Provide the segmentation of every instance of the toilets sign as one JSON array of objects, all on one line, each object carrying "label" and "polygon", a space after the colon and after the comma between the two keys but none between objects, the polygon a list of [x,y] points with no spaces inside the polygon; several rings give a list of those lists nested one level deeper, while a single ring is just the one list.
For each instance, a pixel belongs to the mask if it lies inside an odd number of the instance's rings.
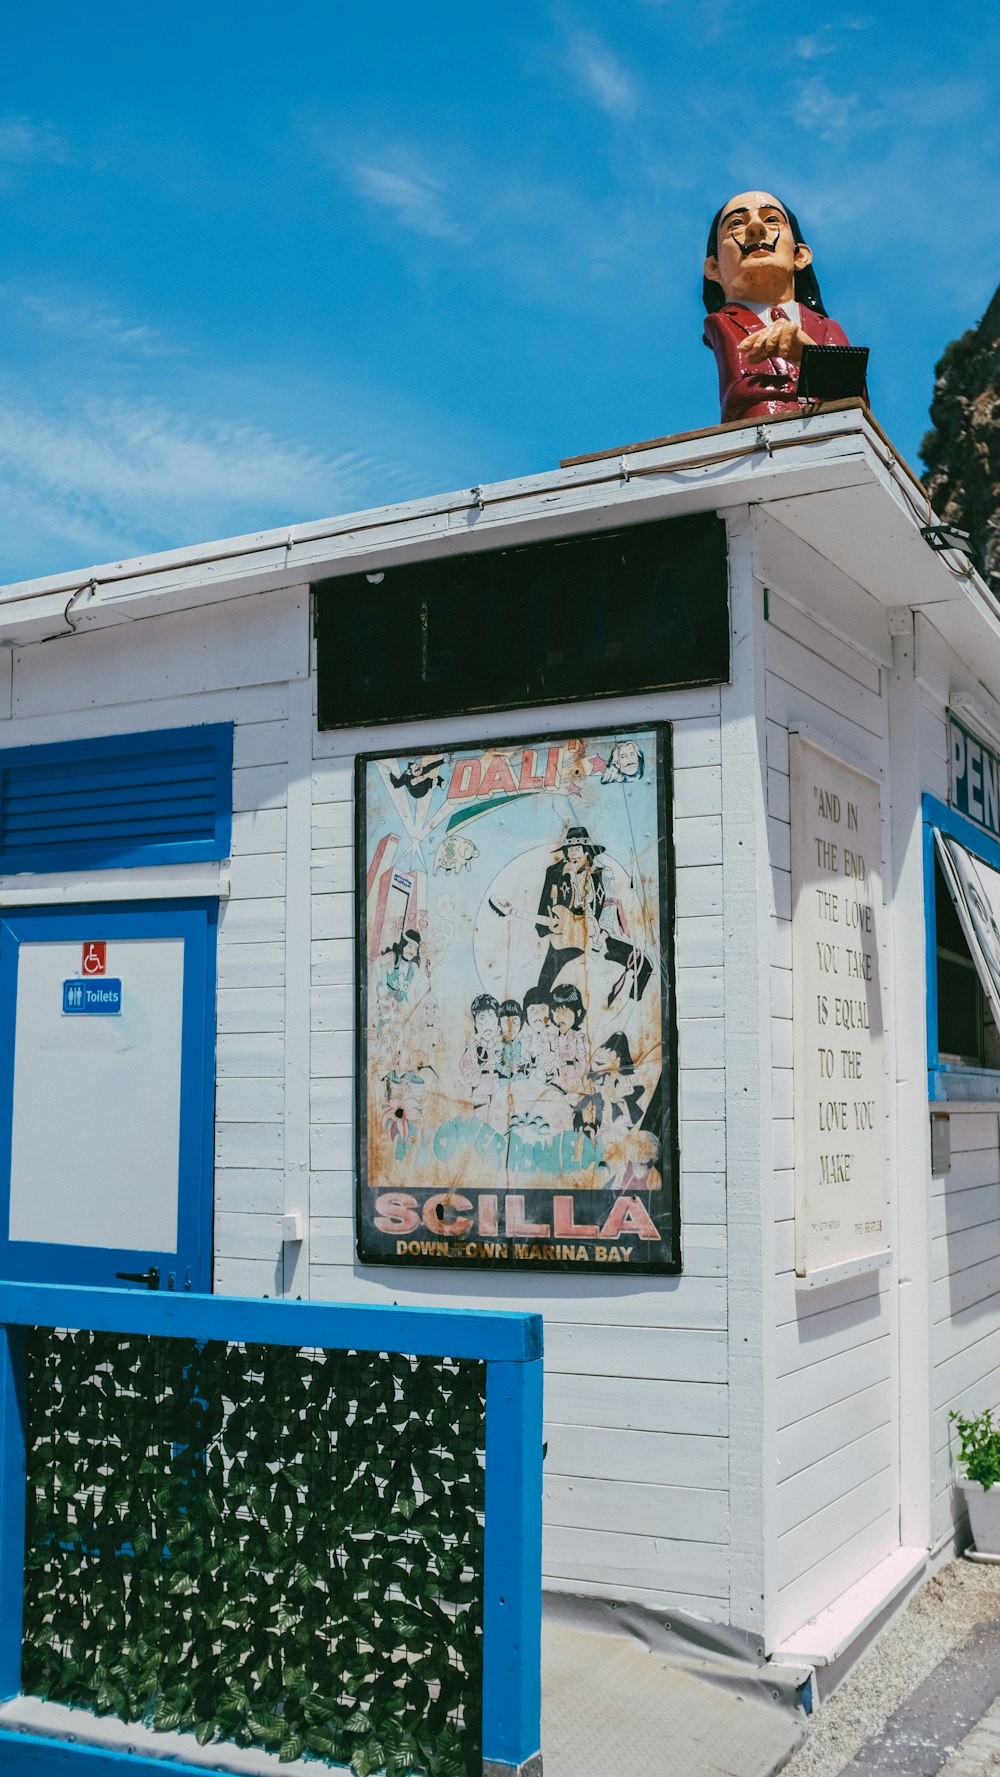
[{"label": "toilets sign", "polygon": [[119,1015],[122,1009],[122,983],[120,979],[104,977],[96,979],[68,979],[63,982],[62,1009],[63,1015]]}]

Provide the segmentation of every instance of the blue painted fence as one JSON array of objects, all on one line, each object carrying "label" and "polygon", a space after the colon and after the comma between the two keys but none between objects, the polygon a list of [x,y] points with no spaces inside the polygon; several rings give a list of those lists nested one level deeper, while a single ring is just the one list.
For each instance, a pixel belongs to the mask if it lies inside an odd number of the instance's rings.
[{"label": "blue painted fence", "polygon": [[[26,1467],[26,1348],[28,1327],[87,1329],[104,1332],[478,1360],[486,1363],[485,1549],[483,1617],[483,1764],[492,1777],[533,1765],[540,1751],[541,1518],[542,1451],[542,1317],[481,1311],[297,1302],[0,1282],[0,1699],[9,1700],[20,1694]],[[143,1755],[106,1751],[0,1730],[0,1769],[14,1777],[202,1777],[205,1770]]]}]

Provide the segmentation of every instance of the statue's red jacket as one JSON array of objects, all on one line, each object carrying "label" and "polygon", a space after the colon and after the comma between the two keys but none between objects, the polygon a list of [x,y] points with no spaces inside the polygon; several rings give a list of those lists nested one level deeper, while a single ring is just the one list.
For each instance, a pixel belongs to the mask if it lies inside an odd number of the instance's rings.
[{"label": "statue's red jacket", "polygon": [[[734,303],[706,315],[703,340],[714,352],[719,370],[721,421],[762,419],[800,409],[797,392],[799,365],[780,358],[767,359],[758,364],[749,365],[738,349],[740,341],[767,325],[753,311]],[[850,343],[840,326],[829,318],[820,316],[802,304],[800,308],[800,326],[814,343],[844,346]]]}]

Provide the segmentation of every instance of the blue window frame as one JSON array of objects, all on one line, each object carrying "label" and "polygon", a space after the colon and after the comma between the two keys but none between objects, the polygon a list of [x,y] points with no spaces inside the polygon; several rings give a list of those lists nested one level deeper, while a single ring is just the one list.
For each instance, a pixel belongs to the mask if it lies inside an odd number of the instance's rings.
[{"label": "blue window frame", "polygon": [[217,724],[0,750],[0,873],[43,872],[217,860],[227,857],[231,847],[233,724]]},{"label": "blue window frame", "polygon": [[939,1036],[938,941],[935,882],[936,874],[935,829],[950,836],[993,869],[1000,871],[1000,844],[973,822],[930,794],[922,797],[925,927],[926,1019],[929,1099],[934,1102],[982,1100],[1000,1102],[1000,1070],[941,1061]]},{"label": "blue window frame", "polygon": [[[0,913],[0,1047],[8,1061],[0,1073],[0,1279],[117,1287],[119,1272],[158,1267],[164,1287],[211,1291],[213,1197],[217,900],[201,898],[31,908]],[[19,956],[21,945],[180,938],[184,944],[180,1050],[177,1239],[160,1250],[10,1239],[11,1166],[16,1057]]]}]

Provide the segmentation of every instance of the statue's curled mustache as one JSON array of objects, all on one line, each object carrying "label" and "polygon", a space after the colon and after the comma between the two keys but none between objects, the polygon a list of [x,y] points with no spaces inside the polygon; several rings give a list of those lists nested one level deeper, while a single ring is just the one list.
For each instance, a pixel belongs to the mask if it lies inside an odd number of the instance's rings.
[{"label": "statue's curled mustache", "polygon": [[773,254],[776,250],[781,231],[777,231],[772,242],[765,239],[756,239],[745,243],[736,238],[736,243],[743,259],[747,258],[752,252],[759,250],[765,250]]}]

